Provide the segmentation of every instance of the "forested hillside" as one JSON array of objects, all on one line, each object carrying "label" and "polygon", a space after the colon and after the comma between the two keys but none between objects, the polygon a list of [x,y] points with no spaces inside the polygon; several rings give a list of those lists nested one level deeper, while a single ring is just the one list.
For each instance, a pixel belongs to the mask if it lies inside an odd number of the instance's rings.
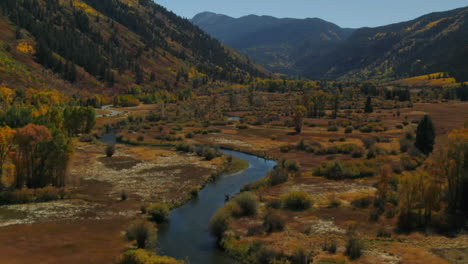
[{"label": "forested hillside", "polygon": [[211,35],[227,45],[244,53],[270,70],[290,74],[297,74],[301,73],[295,67],[296,62],[307,56],[321,56],[326,54],[342,41],[346,40],[354,30],[342,28],[332,23],[317,18],[299,19],[286,18],[282,19],[269,16],[261,16],[251,15],[238,18],[233,18],[228,16],[207,12],[196,15],[192,20],[193,23],[199,26]]},{"label": "forested hillside", "polygon": [[411,21],[374,28],[363,28],[355,30],[343,29],[331,23],[316,19],[279,19],[271,17],[249,16],[237,19],[212,13],[202,13],[192,18],[193,22],[224,43],[246,54],[262,65],[272,70],[317,79],[344,79],[365,80],[371,78],[393,80],[441,72],[445,72],[459,81],[468,81],[468,71],[464,58],[468,58],[468,7],[455,10],[429,14]]},{"label": "forested hillside", "polygon": [[417,76],[437,72],[445,72],[459,80],[468,81],[468,71],[465,60],[468,56],[468,8],[463,8],[450,11],[429,14],[411,21],[375,28],[363,28],[355,31],[349,39],[341,44],[331,53],[324,56],[312,56],[306,57],[296,65],[307,77],[334,78],[357,78],[362,79],[374,77],[391,79]]},{"label": "forested hillside", "polygon": [[2,37],[0,37],[0,75],[7,86],[42,88],[59,88],[75,92],[89,90],[95,92],[124,91],[132,86],[140,87],[151,93],[157,90],[167,90],[181,94],[189,94],[192,89],[215,80],[243,82],[254,76],[263,75],[265,71],[250,63],[246,58],[227,48],[190,23],[149,0],[83,0],[69,1],[47,0],[5,0],[0,3]]}]

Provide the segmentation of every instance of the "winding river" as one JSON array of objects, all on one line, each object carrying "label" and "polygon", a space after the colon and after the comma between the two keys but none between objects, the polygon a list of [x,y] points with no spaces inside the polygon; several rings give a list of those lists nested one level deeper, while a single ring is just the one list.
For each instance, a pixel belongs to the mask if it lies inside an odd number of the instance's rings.
[{"label": "winding river", "polygon": [[[216,211],[225,204],[226,195],[232,196],[238,193],[243,186],[249,183],[260,179],[266,176],[267,172],[275,166],[276,162],[268,160],[252,155],[230,150],[222,150],[223,153],[249,162],[249,167],[245,170],[239,173],[222,175],[216,182],[207,184],[199,193],[198,197],[188,202],[184,205],[171,211],[170,216],[169,223],[158,226],[158,244],[157,253],[160,255],[165,255],[188,261],[192,264],[227,264],[236,263],[236,261],[232,260],[217,247],[215,238],[209,233],[209,221]],[[105,143],[115,144],[117,131],[112,131],[103,134],[100,140]]]},{"label": "winding river", "polygon": [[231,196],[239,192],[242,187],[246,184],[261,179],[266,175],[267,171],[273,168],[277,164],[273,161],[267,160],[256,156],[229,150],[221,150],[224,154],[228,154],[240,159],[248,161],[250,165],[245,171],[236,174],[226,175],[222,175],[216,182],[208,184],[205,188],[200,191],[197,199],[192,200],[181,207],[171,211],[169,224],[159,226],[158,239],[158,254],[162,255],[166,255],[180,259],[188,260],[192,264],[203,264],[236,263],[220,250],[216,245],[216,241],[209,231],[209,220],[219,208],[223,206],[225,202],[225,195],[228,194]]}]

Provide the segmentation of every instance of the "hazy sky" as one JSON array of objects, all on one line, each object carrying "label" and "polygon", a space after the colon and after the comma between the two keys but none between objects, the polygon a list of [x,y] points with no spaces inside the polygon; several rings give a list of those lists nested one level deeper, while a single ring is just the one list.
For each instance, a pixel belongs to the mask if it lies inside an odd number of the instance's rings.
[{"label": "hazy sky", "polygon": [[444,11],[461,7],[468,6],[468,0],[154,0],[180,16],[191,18],[196,14],[200,12],[207,11],[224,14],[235,17],[238,17],[251,14],[262,15],[269,15],[277,17],[290,17],[297,18],[316,17],[321,18],[339,25],[343,27],[348,27],[379,26],[413,19],[425,14],[437,11]]}]

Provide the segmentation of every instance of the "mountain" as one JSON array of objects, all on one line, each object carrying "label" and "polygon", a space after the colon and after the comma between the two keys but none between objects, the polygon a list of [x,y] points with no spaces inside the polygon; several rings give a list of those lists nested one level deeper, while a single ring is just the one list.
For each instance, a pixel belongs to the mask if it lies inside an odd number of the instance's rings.
[{"label": "mountain", "polygon": [[151,92],[166,90],[174,94],[186,92],[213,81],[242,82],[256,76],[263,76],[269,73],[261,67],[252,63],[243,55],[223,45],[185,19],[181,18],[150,0],[78,0],[70,1],[48,0],[1,0],[0,6],[0,84],[16,88],[55,88],[72,94],[93,93],[106,93],[110,95],[128,90],[133,87]]},{"label": "mountain", "polygon": [[410,21],[374,28],[362,28],[357,30],[345,41],[339,44],[333,51],[325,56],[307,56],[295,65],[304,76],[315,78],[325,78],[334,79],[338,78],[353,79],[381,78],[386,79],[396,79],[422,75],[438,72],[447,72],[461,82],[468,80],[468,67],[466,67],[466,58],[468,58],[468,8],[461,8],[445,12],[432,13]]},{"label": "mountain", "polygon": [[270,16],[261,16],[251,15],[238,18],[233,18],[228,16],[207,12],[196,15],[191,21],[198,26],[217,39],[229,46],[244,53],[260,64],[273,71],[291,74],[295,74],[299,73],[294,65],[305,56],[322,56],[333,50],[333,48],[343,41],[347,39],[354,30],[352,29],[344,29],[332,23],[317,18],[299,19],[284,18],[284,19],[275,18]]},{"label": "mountain", "polygon": [[410,21],[374,28],[343,29],[331,23],[318,19],[280,19],[263,16],[248,16],[237,19],[212,13],[200,13],[191,21],[222,42],[244,53],[260,64],[274,71],[298,75],[315,79],[356,79],[360,80],[372,78],[387,79],[398,79],[440,72],[446,72],[460,81],[468,81],[468,68],[465,63],[468,56],[468,7],[443,12],[432,13]]}]

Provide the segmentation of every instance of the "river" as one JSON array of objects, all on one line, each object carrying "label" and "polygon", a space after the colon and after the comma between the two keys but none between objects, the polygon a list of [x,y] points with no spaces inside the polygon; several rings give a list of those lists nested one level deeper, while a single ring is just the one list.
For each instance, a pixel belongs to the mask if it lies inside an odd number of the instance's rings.
[{"label": "river", "polygon": [[[221,250],[216,246],[216,240],[209,231],[209,221],[216,211],[225,204],[225,199],[226,195],[232,196],[238,193],[243,186],[247,184],[258,180],[266,176],[267,172],[275,166],[276,162],[264,159],[256,156],[235,151],[221,149],[223,153],[249,162],[249,167],[245,170],[241,172],[233,174],[224,174],[217,181],[208,184],[199,192],[198,197],[188,202],[184,205],[171,211],[168,224],[159,225],[158,229],[157,254],[169,256],[184,260],[188,260],[190,264],[229,264],[238,262],[231,259]],[[105,143],[116,143],[116,131],[111,131],[102,135],[101,141]]]},{"label": "river", "polygon": [[158,254],[162,255],[166,255],[180,259],[188,259],[190,264],[204,264],[237,263],[231,259],[216,246],[216,239],[209,233],[209,220],[219,208],[223,206],[225,202],[225,194],[232,196],[238,193],[242,187],[248,183],[258,180],[265,177],[266,173],[276,165],[275,161],[266,160],[256,156],[229,150],[220,150],[225,154],[231,155],[237,158],[248,161],[250,165],[245,171],[236,174],[226,175],[222,175],[216,182],[208,184],[205,188],[200,191],[197,199],[192,200],[181,207],[171,211],[169,224],[159,226],[158,239]]}]

